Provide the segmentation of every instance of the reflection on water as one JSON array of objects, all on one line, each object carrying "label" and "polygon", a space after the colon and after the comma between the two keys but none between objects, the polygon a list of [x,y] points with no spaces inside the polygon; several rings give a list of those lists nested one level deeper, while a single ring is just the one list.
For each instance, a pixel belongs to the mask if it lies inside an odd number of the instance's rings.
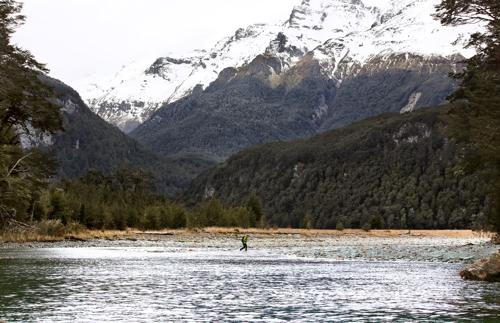
[{"label": "reflection on water", "polygon": [[160,249],[115,249],[81,248],[66,249],[0,250],[0,321],[13,322],[222,322],[279,322],[283,321],[306,322],[496,322],[500,314],[500,284],[464,281],[457,274],[463,265],[429,263],[365,262],[333,261],[286,257],[264,251],[234,252],[164,252]]}]

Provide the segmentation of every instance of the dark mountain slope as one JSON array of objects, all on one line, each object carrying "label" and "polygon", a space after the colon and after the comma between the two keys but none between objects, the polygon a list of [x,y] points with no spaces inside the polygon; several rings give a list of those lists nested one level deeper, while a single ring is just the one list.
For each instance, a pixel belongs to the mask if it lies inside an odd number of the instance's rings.
[{"label": "dark mountain slope", "polygon": [[344,126],[371,116],[386,112],[410,111],[426,105],[444,104],[446,96],[454,90],[453,80],[446,76],[459,58],[428,58],[415,56],[410,59],[396,56],[381,62],[376,61],[360,70],[356,77],[344,79],[340,84],[322,74],[318,61],[309,53],[293,67],[282,73],[279,59],[270,55],[260,55],[248,65],[238,69],[228,68],[221,72],[218,79],[203,91],[195,93],[160,109],[147,121],[134,130],[130,135],[151,149],[168,156],[182,157],[187,156],[223,161],[231,155],[245,148],[260,143],[309,137],[324,131]]},{"label": "dark mountain slope", "polygon": [[375,116],[385,112],[400,112],[404,107],[415,104],[410,110],[418,109],[422,107],[442,105],[446,103],[445,97],[454,91],[455,86],[452,79],[448,78],[448,71],[429,73],[419,73],[409,70],[393,70],[369,75],[361,75],[345,81],[339,89],[338,93],[329,104],[332,107],[326,120],[322,123],[320,131],[325,131],[345,126],[370,116]]},{"label": "dark mountain slope", "polygon": [[261,199],[269,222],[284,227],[288,226],[297,227],[307,213],[315,218],[316,228],[335,228],[339,221],[346,227],[359,228],[376,215],[381,215],[387,228],[443,229],[450,228],[468,228],[472,225],[483,225],[488,211],[488,201],[481,190],[485,187],[484,181],[477,175],[457,178],[447,173],[447,169],[457,164],[456,147],[440,133],[440,107],[421,109],[408,114],[387,113],[361,121],[344,128],[329,131],[308,139],[264,144],[248,148],[229,158],[223,163],[202,173],[190,185],[178,198],[189,206],[214,196],[227,205],[242,205],[246,197],[254,190]]},{"label": "dark mountain slope", "polygon": [[143,166],[155,174],[158,190],[170,195],[187,186],[192,178],[204,169],[213,165],[212,163],[197,159],[174,159],[155,153],[122,132],[116,127],[109,124],[93,113],[89,109],[83,102],[77,92],[60,81],[50,78],[44,78],[44,81],[52,85],[57,92],[65,94],[60,100],[64,116],[66,131],[53,138],[51,147],[56,149],[58,158],[61,162],[58,174],[72,178],[80,176],[87,172],[89,168],[96,168],[107,174],[119,163],[130,162],[135,166]]},{"label": "dark mountain slope", "polygon": [[[301,89],[286,94],[284,87],[273,89],[257,78],[247,76],[241,79],[236,80],[219,89],[215,86],[207,88],[203,93],[195,94],[180,100],[157,112],[150,120],[130,134],[154,150],[169,156],[190,156],[206,158],[221,161],[240,150],[254,144],[278,140],[287,140],[314,135],[317,127],[309,116],[313,109],[312,104],[306,104],[302,102],[315,102],[319,100],[318,95],[315,90],[316,82],[307,80]],[[319,91],[324,91],[325,86],[320,86]]]}]

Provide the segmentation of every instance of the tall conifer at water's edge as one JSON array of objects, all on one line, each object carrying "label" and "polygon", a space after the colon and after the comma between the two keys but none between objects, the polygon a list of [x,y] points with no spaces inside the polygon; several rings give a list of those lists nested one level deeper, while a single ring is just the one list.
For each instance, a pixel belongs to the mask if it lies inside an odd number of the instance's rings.
[{"label": "tall conifer at water's edge", "polygon": [[37,192],[50,176],[54,174],[57,164],[50,154],[36,149],[26,150],[21,147],[19,133],[27,135],[40,134],[52,135],[63,130],[62,117],[60,113],[60,107],[52,103],[50,99],[57,97],[52,87],[44,83],[39,79],[40,75],[48,72],[44,65],[37,62],[30,52],[11,44],[11,37],[17,27],[23,24],[25,17],[20,15],[22,4],[12,0],[0,0],[0,7],[0,228],[10,223],[28,220],[29,210],[35,208]]},{"label": "tall conifer at water's edge", "polygon": [[485,169],[489,171],[488,178],[490,186],[489,193],[493,205],[492,218],[498,232],[500,232],[500,171],[500,3],[496,0],[443,0],[436,8],[437,12],[435,17],[439,19],[444,26],[468,23],[479,23],[485,26],[485,31],[472,34],[466,47],[470,47],[476,49],[476,54],[468,59],[464,60],[466,67],[463,71],[452,76],[462,81],[460,88],[448,97],[453,103],[447,113],[450,124],[448,134],[462,146],[462,164],[453,170],[457,173],[469,173]]}]

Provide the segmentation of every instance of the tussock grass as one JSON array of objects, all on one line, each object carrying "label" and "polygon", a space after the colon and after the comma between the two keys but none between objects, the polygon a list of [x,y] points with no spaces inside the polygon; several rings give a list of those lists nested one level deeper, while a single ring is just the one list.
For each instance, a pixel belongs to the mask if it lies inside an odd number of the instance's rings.
[{"label": "tussock grass", "polygon": [[38,242],[55,242],[64,240],[64,236],[57,236],[35,233],[37,232],[2,232],[0,235],[0,242],[4,243],[6,242],[15,243]]},{"label": "tussock grass", "polygon": [[21,228],[16,228],[8,230],[0,231],[0,243],[8,243],[45,242],[56,242],[66,240],[70,240],[85,241],[91,239],[117,239],[128,236],[133,236],[134,234],[129,230],[122,231],[114,230],[109,230],[105,231],[99,230],[89,230],[84,226],[76,222],[72,222],[64,225],[58,220],[47,220],[32,224],[29,229]]}]

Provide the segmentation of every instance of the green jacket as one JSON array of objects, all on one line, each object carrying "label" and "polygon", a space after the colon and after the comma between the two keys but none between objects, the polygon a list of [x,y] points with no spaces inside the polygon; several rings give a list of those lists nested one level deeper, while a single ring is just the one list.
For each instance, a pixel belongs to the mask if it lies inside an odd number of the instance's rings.
[{"label": "green jacket", "polygon": [[245,236],[244,236],[241,241],[242,241],[243,244],[246,244],[247,243],[247,239],[249,239]]}]

